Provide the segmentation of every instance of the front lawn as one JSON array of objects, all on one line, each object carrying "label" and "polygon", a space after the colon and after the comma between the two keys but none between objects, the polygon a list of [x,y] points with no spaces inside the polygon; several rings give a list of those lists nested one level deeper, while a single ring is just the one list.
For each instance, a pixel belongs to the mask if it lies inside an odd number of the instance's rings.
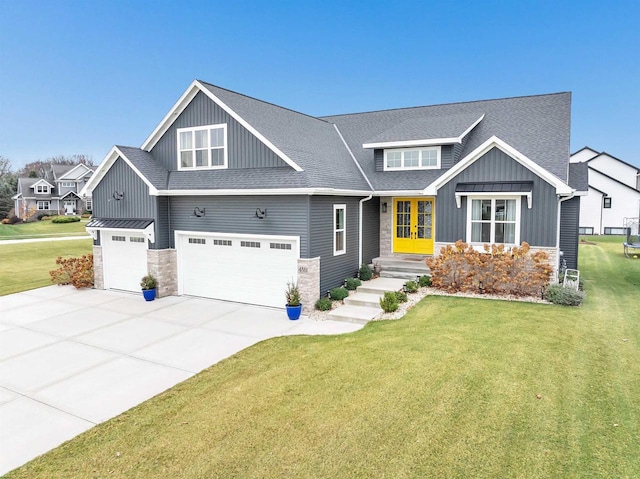
[{"label": "front lawn", "polygon": [[373,323],[353,334],[330,337],[286,337],[265,341],[224,361],[134,409],[87,432],[12,473],[8,477],[146,477],[256,477],[360,477],[364,478],[443,477],[636,477],[640,468],[640,322],[636,319],[640,304],[640,260],[624,259],[621,244],[595,239],[598,244],[580,246],[581,274],[586,278],[587,298],[582,308],[445,297],[427,297],[402,320]]},{"label": "front lawn", "polygon": [[88,235],[85,229],[87,220],[82,220],[79,222],[59,224],[52,223],[51,220],[45,220],[43,221],[37,221],[12,225],[6,224],[0,224],[0,240],[55,237]]},{"label": "front lawn", "polygon": [[[50,279],[49,271],[57,268],[55,263],[58,256],[67,257],[76,257],[92,253],[92,239],[58,241],[34,242],[12,244],[0,244],[0,296],[41,287],[53,285]],[[58,226],[68,226],[63,224]]]}]

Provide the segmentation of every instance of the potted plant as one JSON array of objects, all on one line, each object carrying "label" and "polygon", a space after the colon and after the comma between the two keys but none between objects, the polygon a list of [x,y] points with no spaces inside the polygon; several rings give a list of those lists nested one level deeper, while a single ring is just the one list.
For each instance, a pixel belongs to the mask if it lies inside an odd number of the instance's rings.
[{"label": "potted plant", "polygon": [[157,291],[157,281],[153,275],[147,274],[142,278],[140,283],[142,290],[143,295],[146,301],[152,301],[155,299]]},{"label": "potted plant", "polygon": [[301,314],[302,309],[301,298],[297,283],[293,282],[287,282],[287,289],[285,290],[287,315],[290,320],[298,320]]}]

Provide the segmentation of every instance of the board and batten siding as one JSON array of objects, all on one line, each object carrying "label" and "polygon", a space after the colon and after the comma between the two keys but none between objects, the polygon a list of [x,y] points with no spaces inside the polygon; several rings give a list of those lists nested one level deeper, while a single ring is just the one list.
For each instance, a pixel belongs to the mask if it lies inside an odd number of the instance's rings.
[{"label": "board and batten siding", "polygon": [[520,241],[527,241],[531,246],[548,247],[556,247],[557,209],[557,201],[554,187],[497,148],[493,148],[461,172],[439,189],[436,199],[436,242],[453,243],[460,239],[466,242],[467,206],[467,197],[462,197],[461,208],[457,208],[455,198],[455,190],[457,182],[533,181],[532,200],[532,208],[528,209],[526,197],[521,198]]},{"label": "board and batten siding", "polygon": [[[97,218],[149,218],[155,220],[155,234],[159,233],[158,223],[157,202],[156,198],[149,195],[148,185],[119,157],[114,163],[105,176],[98,184],[92,193],[93,207],[93,216]],[[113,199],[113,192],[122,192],[124,197],[120,200]],[[157,249],[159,245],[150,243],[149,248]]]},{"label": "board and batten siding", "polygon": [[177,129],[227,123],[227,130],[228,168],[232,169],[287,166],[285,162],[281,159],[238,122],[203,93],[199,92],[160,139],[151,151],[152,156],[169,171],[177,170],[178,166],[177,151]]},{"label": "board and batten siding", "polygon": [[380,197],[375,197],[363,203],[362,235],[363,247],[363,263],[370,264],[374,258],[379,257],[380,243]]},{"label": "board and batten siding", "polygon": [[[186,197],[171,197],[169,203],[170,247],[175,248],[175,230],[184,231],[217,232],[221,233],[288,236],[300,236],[300,258],[309,258],[308,223],[309,196],[188,196]],[[257,219],[255,213],[258,208],[268,211],[265,219]],[[194,213],[195,207],[205,211],[205,215],[197,218]]]},{"label": "board and batten siding", "polygon": [[[358,262],[359,250],[358,234],[359,230],[358,218],[360,197],[318,196],[311,196],[310,211],[310,229],[313,233],[310,242],[310,258],[320,257],[320,292],[323,297],[328,290],[342,285],[345,279],[354,276],[359,268]],[[334,214],[333,205],[346,205],[346,253],[335,256],[333,251],[334,233]]]},{"label": "board and batten siding", "polygon": [[580,197],[577,196],[561,203],[560,232],[560,249],[562,252],[562,257],[566,262],[567,267],[573,269],[578,269],[578,263],[579,224],[580,212]]}]

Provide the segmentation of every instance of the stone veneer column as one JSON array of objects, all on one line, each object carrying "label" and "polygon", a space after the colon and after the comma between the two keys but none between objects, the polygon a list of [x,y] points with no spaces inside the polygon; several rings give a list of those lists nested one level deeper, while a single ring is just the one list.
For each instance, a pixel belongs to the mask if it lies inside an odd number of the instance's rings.
[{"label": "stone veneer column", "polygon": [[103,262],[102,247],[97,245],[93,245],[93,257],[94,279],[94,288],[104,290],[104,271]]},{"label": "stone veneer column", "polygon": [[175,249],[151,250],[147,250],[147,264],[148,272],[156,278],[158,282],[158,297],[170,296],[178,294],[177,281],[177,257]]},{"label": "stone veneer column", "polygon": [[392,256],[392,238],[393,212],[393,202],[392,197],[380,197],[380,204],[387,203],[387,213],[382,213],[382,206],[379,214],[380,216],[380,229],[379,233],[380,243],[380,248],[379,255],[382,257]]},{"label": "stone veneer column", "polygon": [[[298,274],[297,283],[301,296],[303,307],[303,311],[306,315],[314,311],[315,303],[320,296],[320,257],[315,258],[299,258],[297,263],[298,269]],[[284,296],[283,303],[284,305]]]}]

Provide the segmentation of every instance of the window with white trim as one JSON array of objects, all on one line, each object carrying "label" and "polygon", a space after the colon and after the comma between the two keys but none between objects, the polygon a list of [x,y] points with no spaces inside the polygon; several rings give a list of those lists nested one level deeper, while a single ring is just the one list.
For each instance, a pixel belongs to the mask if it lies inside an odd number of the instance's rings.
[{"label": "window with white trim", "polygon": [[428,147],[404,149],[384,150],[384,171],[401,170],[439,169],[441,161],[441,147],[438,146],[434,147]]},{"label": "window with white trim", "polygon": [[346,205],[342,204],[343,205],[333,205],[333,243],[334,255],[346,254]]},{"label": "window with white trim", "polygon": [[37,210],[49,210],[50,208],[50,201],[39,200],[38,202],[37,200]]},{"label": "window with white trim", "polygon": [[91,198],[87,198],[85,201],[86,207],[87,210],[91,211],[92,209],[92,200]]},{"label": "window with white trim", "polygon": [[70,182],[61,182],[60,185],[62,187],[68,188],[72,188],[76,186],[76,183],[72,181]]},{"label": "window with white trim", "polygon": [[37,185],[36,188],[36,193],[41,194],[48,194],[49,192],[49,186],[47,185]]},{"label": "window with white trim", "polygon": [[506,197],[497,198],[479,197],[481,198],[468,197],[467,202],[467,242],[481,244],[506,244],[515,245],[519,244],[519,232],[521,201],[519,197],[505,198]]},{"label": "window with white trim", "polygon": [[227,152],[226,148],[227,138],[227,124],[221,124],[191,128],[182,128],[177,130],[178,142],[178,169],[182,170],[199,169],[214,169],[227,168]]}]

